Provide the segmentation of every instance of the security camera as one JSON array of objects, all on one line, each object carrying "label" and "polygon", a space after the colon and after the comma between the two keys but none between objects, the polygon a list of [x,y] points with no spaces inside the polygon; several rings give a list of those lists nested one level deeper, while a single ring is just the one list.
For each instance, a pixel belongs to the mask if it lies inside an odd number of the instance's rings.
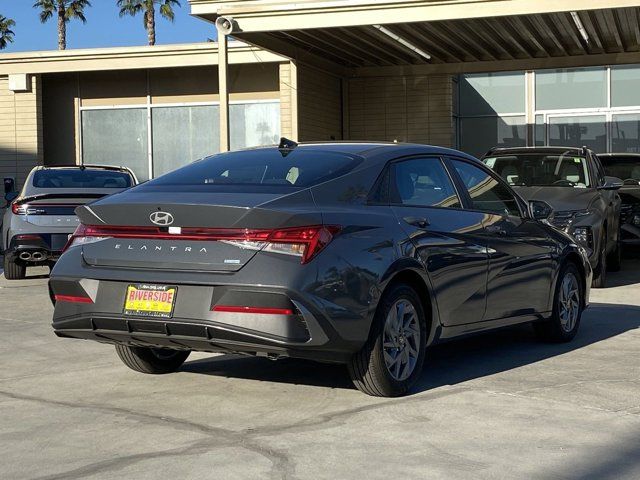
[{"label": "security camera", "polygon": [[225,35],[231,35],[234,31],[235,21],[230,17],[225,17],[221,16],[216,19],[215,24],[217,29],[220,34]]}]

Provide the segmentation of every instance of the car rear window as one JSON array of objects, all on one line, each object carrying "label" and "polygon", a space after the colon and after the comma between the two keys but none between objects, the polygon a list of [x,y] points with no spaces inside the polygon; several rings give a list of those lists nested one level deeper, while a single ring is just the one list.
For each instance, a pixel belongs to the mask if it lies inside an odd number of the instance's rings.
[{"label": "car rear window", "polygon": [[37,188],[49,189],[60,188],[68,189],[83,188],[95,189],[106,188],[121,189],[131,187],[133,183],[133,179],[128,173],[115,171],[91,169],[88,168],[84,169],[61,169],[39,170],[35,172],[33,179],[33,186]]},{"label": "car rear window", "polygon": [[348,173],[361,162],[362,158],[341,153],[300,149],[282,153],[276,149],[270,150],[269,149],[248,150],[212,156],[195,162],[151,181],[146,186],[197,185],[278,186],[303,188],[312,186]]}]

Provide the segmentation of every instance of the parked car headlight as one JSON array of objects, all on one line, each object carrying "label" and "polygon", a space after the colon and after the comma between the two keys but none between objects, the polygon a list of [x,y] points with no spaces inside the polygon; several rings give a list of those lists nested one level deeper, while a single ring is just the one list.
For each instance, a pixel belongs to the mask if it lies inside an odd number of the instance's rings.
[{"label": "parked car headlight", "polygon": [[581,210],[574,210],[560,211],[554,212],[552,219],[552,224],[556,227],[564,230],[569,232],[571,225],[579,221],[583,218],[593,214],[596,211],[589,209],[583,209]]},{"label": "parked car headlight", "polygon": [[573,229],[572,234],[576,241],[581,245],[588,248],[592,248],[593,242],[593,238],[592,231],[590,227],[577,227]]}]

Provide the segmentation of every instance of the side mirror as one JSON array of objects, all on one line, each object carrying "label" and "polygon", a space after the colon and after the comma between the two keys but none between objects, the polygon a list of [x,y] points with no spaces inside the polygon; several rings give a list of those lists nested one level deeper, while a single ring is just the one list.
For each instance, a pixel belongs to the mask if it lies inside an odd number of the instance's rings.
[{"label": "side mirror", "polygon": [[598,187],[598,189],[603,190],[618,190],[622,187],[624,183],[621,179],[614,177],[606,176],[605,178],[605,182],[602,186]]},{"label": "side mirror", "polygon": [[529,200],[529,212],[532,219],[539,220],[544,220],[550,218],[553,212],[553,208],[547,203],[543,201],[537,200]]},{"label": "side mirror", "polygon": [[8,204],[12,202],[13,200],[19,196],[19,193],[14,191],[10,192],[5,193],[4,197],[7,203]]}]

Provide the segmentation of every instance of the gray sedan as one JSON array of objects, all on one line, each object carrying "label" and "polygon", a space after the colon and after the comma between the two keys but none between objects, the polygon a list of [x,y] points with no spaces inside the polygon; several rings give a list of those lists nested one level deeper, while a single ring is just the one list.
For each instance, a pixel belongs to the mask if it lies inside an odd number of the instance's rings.
[{"label": "gray sedan", "polygon": [[30,172],[20,193],[8,193],[5,198],[9,204],[3,219],[0,246],[4,254],[4,272],[7,279],[20,279],[25,277],[27,266],[51,265],[57,260],[69,237],[80,223],[74,212],[75,208],[102,197],[130,187],[137,183],[135,175],[128,168],[120,167],[85,165],[87,166],[37,167]]}]

